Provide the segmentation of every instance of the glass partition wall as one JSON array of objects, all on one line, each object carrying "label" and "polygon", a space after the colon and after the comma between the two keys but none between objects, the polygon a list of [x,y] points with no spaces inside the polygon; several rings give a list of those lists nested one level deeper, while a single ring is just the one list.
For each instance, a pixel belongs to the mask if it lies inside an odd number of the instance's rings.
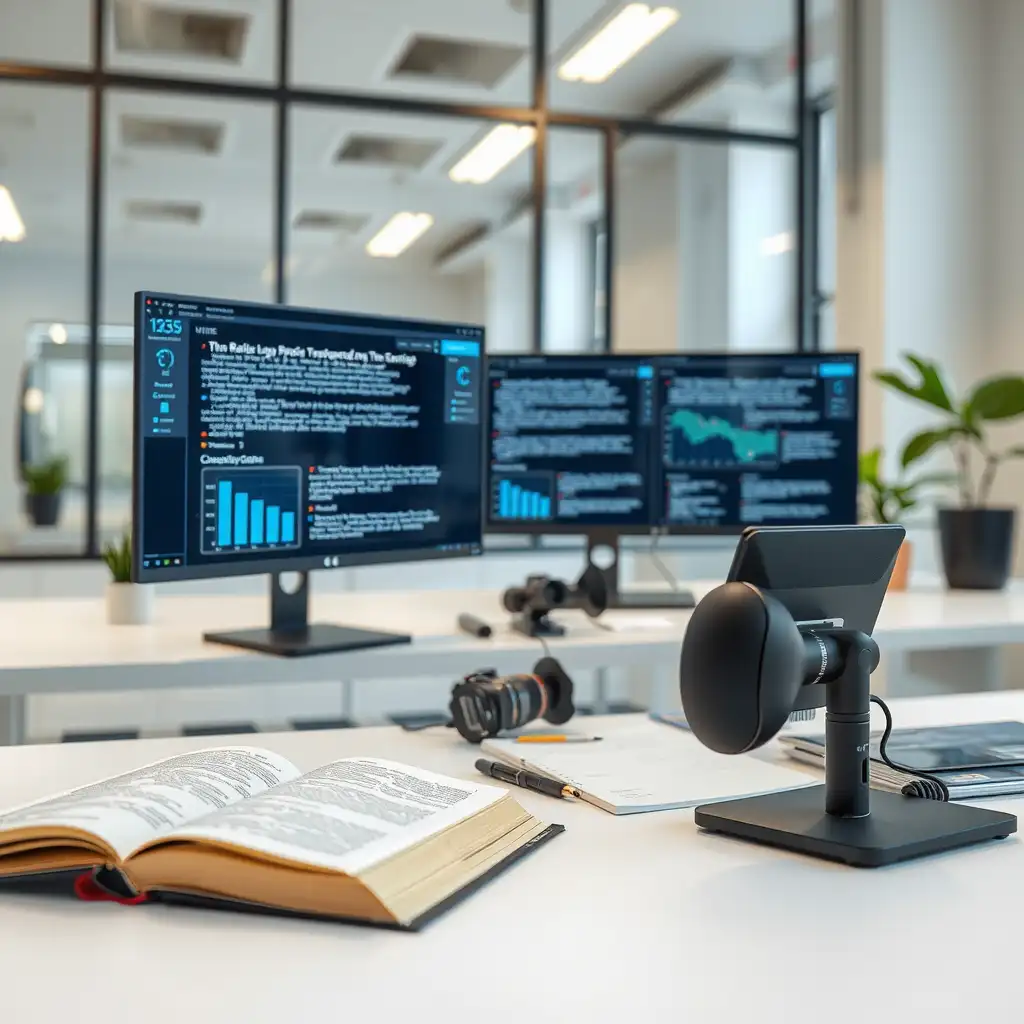
[{"label": "glass partition wall", "polygon": [[[139,288],[483,323],[491,352],[813,348],[812,276],[802,273],[817,224],[813,103],[834,78],[833,0],[435,0],[192,0],[0,0],[0,350],[6,394],[0,405],[0,560],[92,558],[130,519],[132,293]],[[56,512],[36,495],[59,492]]]}]

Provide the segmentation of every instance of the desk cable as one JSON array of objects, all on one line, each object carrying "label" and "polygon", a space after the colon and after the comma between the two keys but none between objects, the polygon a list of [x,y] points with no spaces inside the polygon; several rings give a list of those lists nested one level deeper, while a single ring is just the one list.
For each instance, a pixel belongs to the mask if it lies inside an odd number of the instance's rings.
[{"label": "desk cable", "polygon": [[678,593],[681,589],[678,579],[661,557],[658,551],[658,545],[661,535],[657,532],[653,532],[651,536],[651,541],[649,551],[649,556],[654,566],[662,577],[669,585],[673,592]]},{"label": "desk cable", "polygon": [[884,701],[879,696],[871,695],[869,700],[881,708],[886,721],[885,728],[879,743],[879,759],[892,770],[913,776],[913,780],[903,788],[903,795],[948,802],[949,798],[949,791],[944,781],[936,775],[892,761],[885,751],[893,728],[893,721],[890,710]]}]

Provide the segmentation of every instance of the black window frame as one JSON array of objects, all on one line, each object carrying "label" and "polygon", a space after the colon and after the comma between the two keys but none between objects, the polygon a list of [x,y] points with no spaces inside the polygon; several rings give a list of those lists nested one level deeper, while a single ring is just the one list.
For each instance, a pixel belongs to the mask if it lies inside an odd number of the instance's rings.
[{"label": "black window frame", "polygon": [[289,71],[294,5],[292,0],[277,0],[277,38],[274,82],[258,84],[110,70],[107,59],[107,32],[112,5],[108,0],[89,0],[92,35],[91,60],[88,69],[0,60],[0,82],[84,87],[90,104],[87,207],[88,241],[86,262],[88,345],[87,364],[86,525],[83,551],[79,553],[0,553],[0,563],[43,561],[73,562],[100,558],[98,521],[100,324],[102,307],[105,242],[103,235],[105,98],[110,89],[130,89],[171,94],[272,102],[275,110],[273,234],[274,302],[287,302],[290,153],[288,131],[290,109],[299,105],[531,124],[537,129],[533,150],[531,275],[532,281],[532,349],[543,350],[547,139],[549,127],[592,129],[603,134],[602,159],[604,262],[604,349],[613,350],[615,248],[614,226],[616,149],[622,137],[652,135],[680,141],[764,145],[795,150],[798,159],[795,186],[797,219],[796,349],[803,352],[819,347],[815,312],[817,252],[817,154],[814,107],[807,95],[807,49],[810,0],[792,0],[796,90],[795,133],[741,131],[694,124],[674,124],[643,117],[611,117],[552,110],[548,101],[548,13],[555,0],[533,0],[530,40],[531,103],[510,107],[401,98],[395,96],[292,86]]}]

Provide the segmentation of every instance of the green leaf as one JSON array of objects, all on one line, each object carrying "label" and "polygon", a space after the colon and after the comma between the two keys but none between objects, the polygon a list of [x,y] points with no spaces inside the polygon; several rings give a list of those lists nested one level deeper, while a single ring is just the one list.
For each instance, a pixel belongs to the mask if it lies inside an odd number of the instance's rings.
[{"label": "green leaf", "polygon": [[905,482],[903,486],[904,490],[914,490],[926,486],[953,484],[957,479],[956,474],[946,473],[926,473]]},{"label": "green leaf", "polygon": [[901,464],[904,469],[931,451],[936,447],[963,433],[962,428],[958,425],[934,430],[925,430],[911,438],[904,447],[901,458]]},{"label": "green leaf", "polygon": [[859,478],[862,483],[871,486],[877,486],[879,482],[879,470],[882,451],[880,446],[860,454],[859,459]]},{"label": "green leaf", "polygon": [[1004,420],[1024,415],[1024,377],[1014,375],[994,378],[984,381],[977,385],[967,400],[966,408],[969,412],[970,419],[979,418],[983,420]]},{"label": "green leaf", "polygon": [[918,372],[921,378],[920,391],[924,401],[950,412],[954,412],[954,406],[942,379],[937,364],[910,353],[905,353],[904,357]]},{"label": "green leaf", "polygon": [[916,383],[897,372],[884,370],[874,372],[873,377],[877,381],[912,398],[945,412],[955,412],[954,406],[940,375],[937,364],[928,361],[916,355],[906,354],[905,357],[917,372],[919,379]]},{"label": "green leaf", "polygon": [[42,463],[23,466],[22,476],[29,494],[35,495],[54,494],[59,493],[65,485],[67,479],[68,465],[68,458],[63,455],[58,455]]},{"label": "green leaf", "polygon": [[1024,446],[1016,446],[1009,449],[1002,454],[1002,458],[1024,458]]}]

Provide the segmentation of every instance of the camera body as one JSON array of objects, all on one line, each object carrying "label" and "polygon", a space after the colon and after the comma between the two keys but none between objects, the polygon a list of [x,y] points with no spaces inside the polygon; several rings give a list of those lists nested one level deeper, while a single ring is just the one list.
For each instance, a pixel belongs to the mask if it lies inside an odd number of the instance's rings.
[{"label": "camera body", "polygon": [[462,737],[474,744],[505,731],[518,728],[540,717],[557,726],[566,722],[575,714],[572,680],[555,658],[545,657],[536,662],[533,673],[499,676],[494,669],[481,670],[467,676],[453,688],[449,708],[454,726]]}]

